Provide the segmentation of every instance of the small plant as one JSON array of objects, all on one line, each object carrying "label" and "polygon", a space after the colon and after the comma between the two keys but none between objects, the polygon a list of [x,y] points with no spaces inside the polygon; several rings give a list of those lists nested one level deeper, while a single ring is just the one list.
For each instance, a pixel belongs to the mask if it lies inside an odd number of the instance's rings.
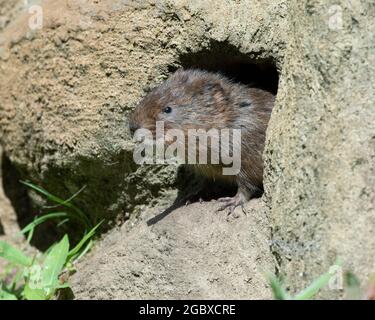
[{"label": "small plant", "polygon": [[274,299],[279,300],[308,300],[314,298],[319,291],[328,284],[332,276],[332,273],[327,272],[314,281],[306,288],[294,296],[289,295],[289,293],[284,288],[281,280],[273,275],[268,277],[269,281],[274,297]]},{"label": "small plant", "polygon": [[[268,278],[273,294],[275,300],[306,300],[313,299],[318,293],[318,292],[329,284],[331,279],[337,275],[331,272],[327,272],[315,280],[306,288],[294,296],[292,296],[285,290],[281,280],[273,275],[269,275]],[[375,276],[371,276],[368,287],[367,292],[364,292],[361,288],[359,280],[352,272],[348,271],[343,274],[343,285],[344,299],[351,300],[375,300]],[[338,263],[334,266],[340,266],[342,263]]]},{"label": "small plant", "polygon": [[60,241],[54,244],[43,253],[30,257],[15,247],[3,241],[0,241],[0,257],[8,261],[8,265],[0,281],[0,300],[16,300],[20,299],[35,300],[46,300],[54,298],[58,289],[68,288],[69,284],[63,279],[62,275],[65,271],[72,271],[74,268],[73,263],[82,257],[92,246],[94,242],[93,238],[102,221],[94,227],[86,215],[71,202],[79,193],[67,200],[63,200],[51,194],[45,190],[30,183],[26,182],[21,182],[30,188],[46,197],[48,200],[68,210],[61,212],[53,212],[36,218],[20,232],[27,235],[27,241],[30,242],[33,236],[35,228],[39,225],[51,219],[58,219],[62,220],[59,225],[68,222],[72,219],[80,223],[83,228],[83,235],[80,241],[71,249],[68,235],[65,234]]}]

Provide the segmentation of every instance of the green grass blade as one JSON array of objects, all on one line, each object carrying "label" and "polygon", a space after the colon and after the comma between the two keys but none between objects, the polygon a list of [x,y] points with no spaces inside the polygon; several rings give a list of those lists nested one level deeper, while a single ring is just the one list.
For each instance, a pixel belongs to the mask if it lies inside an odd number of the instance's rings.
[{"label": "green grass blade", "polygon": [[[86,185],[84,186],[72,196],[69,198],[65,200],[63,200],[64,204],[64,205],[68,203],[72,203],[70,202],[75,199],[79,194],[83,192],[83,190],[87,187]],[[54,205],[56,206],[44,206],[45,209],[52,209],[57,207],[59,205]]]},{"label": "green grass blade", "polygon": [[0,257],[1,257],[8,261],[17,265],[28,266],[32,265],[32,259],[16,248],[7,243],[3,241],[0,241]]},{"label": "green grass blade", "polygon": [[55,212],[57,213],[52,213],[44,215],[35,219],[35,220],[30,223],[19,232],[22,234],[24,234],[31,231],[36,227],[41,224],[47,221],[47,220],[59,218],[68,217],[68,213],[64,212]]},{"label": "green grass blade", "polygon": [[53,247],[51,251],[47,255],[43,264],[43,287],[47,288],[48,296],[49,296],[53,293],[55,288],[60,285],[59,280],[59,276],[63,269],[65,264],[66,264],[69,251],[69,240],[66,234],[61,241]]},{"label": "green grass blade", "polygon": [[76,256],[87,241],[91,239],[94,235],[96,231],[104,221],[103,219],[101,222],[100,222],[86,234],[76,246],[69,252],[68,257],[68,261],[70,261]]},{"label": "green grass blade", "polygon": [[67,200],[64,200],[50,193],[46,190],[31,183],[26,181],[19,181],[23,184],[35,191],[45,196],[47,199],[60,205],[68,208],[73,210],[77,215],[77,217],[85,227],[86,228],[90,228],[91,224],[91,223],[87,216],[79,209],[74,205]]},{"label": "green grass blade", "polygon": [[317,279],[311,283],[308,287],[303,290],[294,297],[294,300],[307,300],[311,299],[324,287],[328,284],[332,276],[333,275],[329,273],[325,273]]},{"label": "green grass blade", "polygon": [[283,287],[282,283],[280,281],[277,277],[273,275],[269,275],[268,277],[269,281],[273,294],[275,300],[289,300],[291,299],[289,295]]},{"label": "green grass blade", "polygon": [[351,272],[346,272],[344,276],[345,290],[345,299],[352,300],[361,300],[362,298],[362,292],[359,279]]},{"label": "green grass blade", "polygon": [[19,181],[23,184],[37,192],[43,195],[48,199],[51,201],[52,201],[61,205],[71,207],[71,203],[67,203],[62,199],[58,197],[53,195],[44,189],[33,184],[29,182],[25,181]]},{"label": "green grass blade", "polygon": [[92,224],[86,215],[79,209],[76,206],[72,205],[72,207],[71,207],[77,215],[77,219],[81,221],[81,222],[87,230],[88,229],[92,226]]},{"label": "green grass blade", "polygon": [[69,221],[69,218],[65,219],[59,222],[56,227],[59,228],[60,227]]},{"label": "green grass blade", "polygon": [[69,261],[77,261],[83,257],[93,246],[95,243],[95,241],[91,239],[90,241],[89,239],[89,242],[81,252],[76,254],[77,255],[72,256],[72,259]]},{"label": "green grass blade", "polygon": [[54,289],[62,289],[71,288],[71,287],[69,283],[65,283],[63,284],[59,284],[55,286],[54,285]]},{"label": "green grass blade", "polygon": [[305,300],[312,299],[321,289],[327,285],[332,277],[337,276],[334,271],[340,269],[341,269],[342,263],[341,259],[337,257],[335,264],[331,266],[330,271],[324,274],[314,281],[309,286],[294,297],[295,300]]},{"label": "green grass blade", "polygon": [[31,229],[27,236],[27,240],[26,238],[28,244],[30,244],[31,241],[33,237],[34,233],[34,230],[36,229]]}]

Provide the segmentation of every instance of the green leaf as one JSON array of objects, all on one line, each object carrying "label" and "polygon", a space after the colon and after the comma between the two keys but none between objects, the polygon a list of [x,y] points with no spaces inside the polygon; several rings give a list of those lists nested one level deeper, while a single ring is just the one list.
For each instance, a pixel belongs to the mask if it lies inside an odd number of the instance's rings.
[{"label": "green leaf", "polygon": [[59,280],[59,276],[63,269],[65,264],[66,264],[69,251],[69,240],[66,234],[61,241],[53,247],[51,251],[47,255],[43,264],[43,285],[46,291],[48,296],[52,295],[56,288],[60,285]]},{"label": "green leaf", "polygon": [[17,264],[15,265],[30,266],[32,263],[32,259],[26,256],[26,255],[16,248],[3,241],[0,241],[0,257],[1,257],[12,263]]},{"label": "green leaf", "polygon": [[31,288],[29,284],[26,284],[23,291],[23,295],[25,299],[30,300],[47,300],[47,296],[45,290],[41,289],[33,288]]},{"label": "green leaf", "polygon": [[45,292],[42,280],[42,267],[38,263],[34,263],[32,266],[24,270],[24,276],[26,280],[25,286],[23,292],[23,296],[28,300],[46,300],[47,298],[47,293]]},{"label": "green leaf", "polygon": [[14,294],[10,292],[9,288],[8,288],[4,286],[0,283],[0,301],[3,300],[18,300],[17,296]]},{"label": "green leaf", "polygon": [[17,295],[12,294],[8,292],[3,289],[2,288],[0,284],[0,300],[18,300],[16,296]]}]

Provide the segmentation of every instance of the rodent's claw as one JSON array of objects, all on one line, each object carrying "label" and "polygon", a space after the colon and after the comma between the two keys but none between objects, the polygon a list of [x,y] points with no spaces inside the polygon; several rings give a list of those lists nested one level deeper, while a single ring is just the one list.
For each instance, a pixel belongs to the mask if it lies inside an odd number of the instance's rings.
[{"label": "rodent's claw", "polygon": [[227,197],[218,199],[219,202],[223,202],[224,204],[217,209],[217,212],[227,210],[225,209],[229,209],[228,215],[229,215],[233,214],[234,210],[239,206],[241,206],[243,212],[246,214],[244,208],[244,201],[240,193],[233,197]]},{"label": "rodent's claw", "polygon": [[[192,201],[190,198],[186,200],[185,205],[186,206],[190,205],[192,202]],[[202,204],[203,202],[203,200],[200,196],[199,201],[199,203]]]}]

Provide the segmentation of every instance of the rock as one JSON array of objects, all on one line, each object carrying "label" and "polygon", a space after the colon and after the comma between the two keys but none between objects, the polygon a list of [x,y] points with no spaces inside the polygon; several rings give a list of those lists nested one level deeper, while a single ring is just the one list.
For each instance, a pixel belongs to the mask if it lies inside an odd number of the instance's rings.
[{"label": "rock", "polygon": [[[216,297],[225,293],[225,297],[268,297],[255,266],[264,265],[251,259],[256,256],[269,257],[270,252],[278,263],[269,262],[285,279],[291,292],[296,292],[326,271],[340,257],[344,270],[351,269],[364,281],[374,269],[375,191],[374,62],[375,4],[356,1],[338,0],[332,5],[320,0],[278,1],[243,0],[239,1],[123,1],[107,0],[94,3],[83,1],[43,1],[43,29],[29,30],[29,13],[19,10],[19,1],[8,1],[1,15],[6,25],[1,31],[0,86],[0,141],[11,164],[25,179],[29,179],[61,197],[69,197],[82,187],[87,186],[76,204],[94,218],[111,220],[129,215],[131,221],[141,219],[134,227],[111,232],[85,261],[73,281],[77,297],[151,297],[160,292],[163,297]],[[135,166],[132,157],[132,143],[127,128],[127,116],[143,95],[179,67],[199,67],[231,74],[238,80],[247,82],[260,78],[274,89],[279,81],[277,100],[269,127],[265,156],[265,193],[261,205],[252,215],[257,221],[267,213],[271,235],[259,234],[270,241],[259,249],[250,241],[248,247],[235,248],[233,240],[224,245],[224,237],[230,236],[229,225],[241,235],[241,241],[256,233],[258,222],[224,222],[213,217],[211,204],[203,204],[202,215],[182,207],[151,227],[144,226],[144,218],[154,209],[171,205],[177,193],[176,168],[167,166]],[[219,251],[216,240],[221,240],[224,247],[220,259],[210,256],[204,264],[203,255]],[[234,277],[225,272],[220,274],[221,261],[226,261],[237,273]],[[341,297],[341,290],[325,290],[320,297]],[[246,268],[253,270],[254,284],[248,286],[242,282],[249,274]],[[193,263],[184,265],[180,252],[191,254]],[[199,236],[186,243],[189,231],[199,230]],[[96,270],[101,270],[102,284],[98,282]],[[250,263],[242,268],[244,260]]]},{"label": "rock", "polygon": [[[137,210],[137,206],[168,201],[172,202],[176,183],[176,169],[172,167],[137,167],[132,160],[133,145],[128,132],[127,115],[147,90],[164,80],[171,71],[181,66],[189,66],[204,59],[206,64],[218,63],[214,68],[225,65],[228,58],[235,62],[262,61],[269,58],[280,63],[285,45],[282,33],[285,22],[281,15],[285,9],[282,0],[265,5],[260,1],[243,1],[239,3],[224,3],[212,11],[213,1],[144,1],[101,1],[94,4],[82,1],[43,1],[43,26],[42,30],[30,30],[30,13],[25,9],[3,32],[2,36],[6,44],[3,51],[9,53],[6,60],[0,60],[1,75],[0,80],[0,139],[9,158],[24,178],[44,187],[54,194],[68,198],[86,185],[79,198],[79,206],[86,212],[94,217],[115,218]],[[82,20],[91,22],[82,27]],[[33,31],[33,38],[27,37]]]},{"label": "rock", "polygon": [[[272,249],[280,262],[280,271],[289,281],[293,291],[301,289],[328,269],[338,259],[342,260],[343,272],[349,269],[361,278],[363,285],[368,282],[369,275],[375,271],[375,207],[375,114],[374,110],[375,92],[375,57],[373,44],[375,32],[375,5],[369,2],[365,4],[358,1],[337,1],[338,8],[323,1],[296,1],[290,8],[290,23],[289,44],[279,86],[278,101],[269,126],[268,139],[265,155],[266,163],[266,201],[269,211],[273,237]],[[341,290],[326,290],[321,297],[339,297]]]},{"label": "rock", "polygon": [[20,231],[19,227],[17,223],[17,216],[15,211],[9,199],[6,195],[3,189],[3,183],[2,160],[2,151],[0,146],[0,236],[6,235],[9,236],[13,236]]}]

